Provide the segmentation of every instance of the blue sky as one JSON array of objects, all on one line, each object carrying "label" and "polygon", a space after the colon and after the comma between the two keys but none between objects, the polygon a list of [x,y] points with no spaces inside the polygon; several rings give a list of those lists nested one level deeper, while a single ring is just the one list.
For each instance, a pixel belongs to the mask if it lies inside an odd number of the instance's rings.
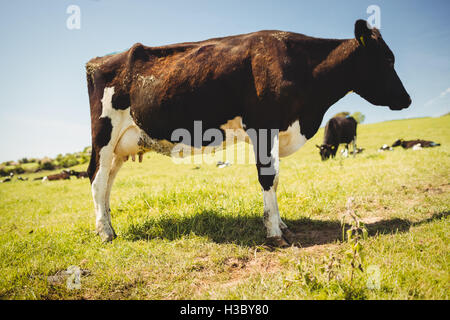
[{"label": "blue sky", "polygon": [[[366,12],[368,5],[378,5],[381,10],[381,33],[396,56],[396,69],[413,100],[411,107],[403,111],[392,112],[387,108],[373,106],[355,94],[348,95],[332,107],[326,115],[324,121],[339,111],[360,111],[366,115],[366,123],[411,117],[438,116],[450,111],[450,1],[377,1],[373,0],[325,1],[246,1],[242,0],[212,1],[140,1],[136,0],[120,1],[92,0],[50,1],[9,1],[1,0],[0,5],[0,30],[1,48],[0,71],[0,137],[0,161],[29,157],[54,156],[59,153],[75,152],[90,144],[90,117],[84,65],[90,58],[127,49],[136,41],[150,46],[189,41],[197,41],[213,37],[244,33],[265,29],[276,29],[325,38],[352,38],[355,19],[370,17]],[[66,12],[68,5],[78,5],[81,11],[81,29],[69,30],[65,24],[69,16]]]}]

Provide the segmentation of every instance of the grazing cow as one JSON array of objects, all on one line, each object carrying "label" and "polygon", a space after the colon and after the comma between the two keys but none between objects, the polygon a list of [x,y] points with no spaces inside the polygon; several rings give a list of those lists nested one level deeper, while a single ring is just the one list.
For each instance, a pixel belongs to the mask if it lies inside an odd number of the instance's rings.
[{"label": "grazing cow", "polygon": [[421,148],[430,147],[440,146],[440,144],[432,141],[421,140],[419,139],[406,141],[402,139],[399,139],[392,144],[392,147],[402,146],[404,149],[408,149],[412,148],[417,145],[421,147]]},{"label": "grazing cow", "polygon": [[[156,47],[148,47],[138,43],[125,52],[92,59],[86,65],[91,117],[92,154],[88,169],[96,215],[96,230],[104,241],[110,241],[116,236],[112,226],[109,203],[111,187],[118,171],[129,155],[136,156],[151,149],[170,156],[173,143],[183,142],[199,148],[203,145],[220,144],[224,137],[215,135],[224,123],[237,117],[249,136],[256,154],[256,166],[264,200],[264,223],[267,233],[267,241],[276,246],[286,246],[294,237],[280,217],[276,195],[279,173],[279,158],[292,154],[316,133],[328,108],[352,90],[374,105],[388,106],[393,110],[407,108],[412,102],[394,68],[394,56],[377,29],[368,27],[366,21],[358,20],[355,25],[355,38],[342,40],[313,38],[297,33],[278,31],[262,31],[248,34]],[[186,141],[180,138],[180,132],[192,134],[195,139]],[[198,134],[209,139],[196,139]]]},{"label": "grazing cow", "polygon": [[346,154],[348,154],[348,144],[353,142],[353,154],[355,157],[356,151],[356,134],[357,124],[356,120],[352,117],[332,117],[328,122],[325,128],[324,138],[322,146],[315,145],[319,150],[322,161],[329,159],[330,156],[334,158],[338,149],[340,143],[345,143],[346,145],[345,150],[347,150]]}]

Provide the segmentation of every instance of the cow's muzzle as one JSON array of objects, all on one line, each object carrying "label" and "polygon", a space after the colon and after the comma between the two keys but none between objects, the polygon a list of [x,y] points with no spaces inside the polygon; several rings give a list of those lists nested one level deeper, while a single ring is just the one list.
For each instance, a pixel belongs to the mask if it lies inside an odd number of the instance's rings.
[{"label": "cow's muzzle", "polygon": [[401,110],[407,108],[411,105],[412,101],[410,97],[408,96],[403,102],[393,105],[389,106],[390,110]]}]

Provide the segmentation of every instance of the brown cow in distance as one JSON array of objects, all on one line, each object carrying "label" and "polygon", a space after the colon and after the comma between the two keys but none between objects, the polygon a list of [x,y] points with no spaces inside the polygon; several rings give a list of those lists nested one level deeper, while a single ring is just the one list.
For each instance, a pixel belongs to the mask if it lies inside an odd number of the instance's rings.
[{"label": "brown cow in distance", "polygon": [[267,241],[276,246],[287,246],[294,236],[280,217],[276,195],[279,173],[279,158],[292,154],[317,132],[326,111],[351,90],[371,103],[395,110],[406,108],[411,104],[411,99],[394,69],[394,56],[377,29],[369,27],[365,21],[359,20],[355,23],[353,39],[321,39],[291,32],[267,30],[246,34],[150,48],[138,43],[125,52],[92,59],[86,65],[91,117],[92,155],[88,170],[96,215],[96,230],[104,241],[110,241],[116,236],[111,223],[109,197],[114,178],[126,158],[152,150],[169,155],[174,153],[174,142],[196,147],[220,145],[224,139],[222,125],[238,117],[253,145],[256,157],[256,166],[264,200],[264,223],[267,233]]},{"label": "brown cow in distance", "polygon": [[84,178],[88,178],[89,176],[87,172],[83,171],[70,170],[69,173],[71,175],[77,177],[77,179]]},{"label": "brown cow in distance", "polygon": [[43,182],[48,181],[66,180],[70,180],[71,175],[67,170],[63,170],[61,173],[50,175],[43,177],[42,180]]}]

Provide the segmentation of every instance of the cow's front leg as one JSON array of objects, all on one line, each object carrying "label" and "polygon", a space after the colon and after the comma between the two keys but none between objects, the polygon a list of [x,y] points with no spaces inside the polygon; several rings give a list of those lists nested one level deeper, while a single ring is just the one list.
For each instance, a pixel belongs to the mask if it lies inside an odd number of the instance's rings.
[{"label": "cow's front leg", "polygon": [[249,134],[253,144],[256,158],[256,163],[258,174],[258,179],[262,188],[264,205],[264,223],[267,233],[267,242],[272,245],[279,247],[284,247],[289,246],[289,242],[284,235],[284,232],[290,233],[290,231],[281,219],[278,207],[276,192],[279,176],[279,140],[278,131],[274,130],[270,131],[264,130],[260,130],[258,136]]}]

